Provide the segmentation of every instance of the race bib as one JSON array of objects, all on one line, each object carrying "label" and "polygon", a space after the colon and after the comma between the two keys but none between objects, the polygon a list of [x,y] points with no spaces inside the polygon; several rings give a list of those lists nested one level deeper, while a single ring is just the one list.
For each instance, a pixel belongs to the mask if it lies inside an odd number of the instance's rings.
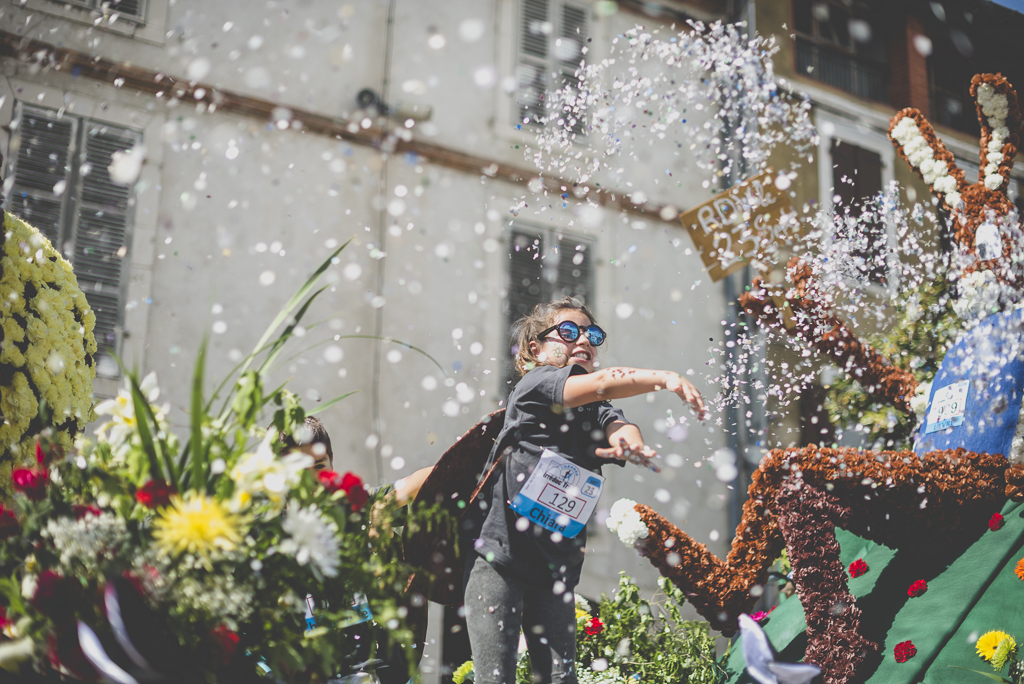
[{"label": "race bib", "polygon": [[553,532],[557,532],[567,538],[575,538],[584,528],[595,509],[603,487],[604,477],[583,468],[549,450],[544,450],[540,460],[525,484],[511,504],[511,508],[519,515]]},{"label": "race bib", "polygon": [[935,393],[927,417],[926,434],[952,427],[963,425],[966,409],[967,397],[970,383],[968,379],[939,388]]}]

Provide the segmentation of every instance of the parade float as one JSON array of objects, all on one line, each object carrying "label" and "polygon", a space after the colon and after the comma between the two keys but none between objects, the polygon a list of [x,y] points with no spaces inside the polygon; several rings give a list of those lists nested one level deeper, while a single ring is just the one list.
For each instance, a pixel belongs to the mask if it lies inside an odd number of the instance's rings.
[{"label": "parade float", "polygon": [[[982,130],[980,179],[971,185],[921,113],[909,108],[893,116],[889,134],[900,154],[922,177],[951,216],[956,252],[949,275],[964,327],[929,384],[913,450],[881,451],[811,446],[770,451],[755,471],[729,556],[723,561],[645,504],[619,500],[608,522],[624,543],[636,546],[712,625],[726,634],[735,633],[739,616],[752,611],[769,581],[769,569],[785,549],[798,599],[785,601],[765,619],[764,630],[781,659],[819,664],[825,683],[978,681],[1001,672],[1016,683],[1021,677],[1015,638],[1024,633],[1024,614],[1014,606],[1022,579],[1024,532],[1024,441],[1018,428],[1024,379],[1024,345],[1019,218],[1007,196],[1010,169],[1018,149],[1021,117],[1015,92],[1001,75],[980,74],[971,82]],[[834,311],[807,263],[795,259],[789,266],[790,285],[781,302],[759,278],[739,303],[764,326],[794,338],[855,377],[874,398],[908,410],[918,390],[918,380],[861,341]],[[725,664],[729,682],[749,682],[741,649],[733,648]]]}]

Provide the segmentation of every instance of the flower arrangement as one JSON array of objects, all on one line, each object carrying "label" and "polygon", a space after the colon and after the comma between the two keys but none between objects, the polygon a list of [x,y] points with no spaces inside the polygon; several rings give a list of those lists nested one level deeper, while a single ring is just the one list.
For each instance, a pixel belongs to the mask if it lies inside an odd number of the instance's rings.
[{"label": "flower arrangement", "polygon": [[[665,578],[659,578],[659,591],[648,600],[631,578],[622,573],[616,592],[611,596],[603,595],[595,608],[576,594],[576,669],[580,684],[622,684],[639,681],[654,684],[675,684],[679,682],[694,684],[716,684],[724,672],[716,661],[714,640],[706,623],[684,620],[679,610],[686,597]],[[525,649],[521,646],[517,680],[521,684],[529,684],[532,672]],[[466,661],[451,675],[455,684],[473,680],[473,661]]]},{"label": "flower arrangement", "polygon": [[0,237],[0,317],[0,412],[4,416],[0,428],[0,487],[10,493],[8,476],[14,460],[32,455],[36,435],[46,428],[51,428],[51,439],[58,448],[71,448],[74,437],[92,420],[92,384],[95,377],[97,344],[93,334],[96,318],[77,282],[71,266],[38,230],[10,213],[3,212],[3,233]]},{"label": "flower arrangement", "polygon": [[[13,471],[14,504],[0,512],[0,600],[8,627],[0,641],[0,667],[45,669],[49,664],[86,681],[130,669],[139,680],[161,677],[177,681],[242,681],[255,678],[257,663],[280,679],[300,680],[312,673],[330,678],[352,665],[356,644],[338,628],[363,620],[356,596],[399,643],[409,643],[400,601],[412,567],[400,560],[401,536],[371,533],[368,495],[361,480],[353,474],[310,470],[313,458],[300,452],[282,454],[281,434],[298,435],[307,416],[296,397],[284,389],[263,391],[264,375],[317,293],[308,293],[331,260],[327,261],[284,309],[239,370],[219,410],[213,409],[220,391],[203,396],[205,345],[200,350],[193,378],[189,437],[183,448],[167,424],[166,409],[153,404],[160,397],[155,376],[127,374],[125,390],[98,411],[109,418],[91,444],[82,439],[75,450],[65,450],[57,440],[41,441],[34,463]],[[389,503],[375,503],[374,516],[389,516]],[[273,333],[286,319],[291,322],[274,340]],[[270,428],[265,426],[264,412],[273,415]]]}]

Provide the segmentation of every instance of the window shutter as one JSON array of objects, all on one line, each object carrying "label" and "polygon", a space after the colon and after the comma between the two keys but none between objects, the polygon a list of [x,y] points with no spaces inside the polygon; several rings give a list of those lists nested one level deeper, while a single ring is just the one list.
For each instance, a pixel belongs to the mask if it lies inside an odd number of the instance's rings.
[{"label": "window shutter", "polygon": [[117,350],[117,328],[120,322],[122,282],[128,240],[130,187],[117,184],[111,180],[108,169],[114,152],[129,150],[140,141],[136,132],[90,121],[86,127],[82,164],[83,172],[80,178],[80,198],[74,238],[73,262],[78,280],[96,316],[95,336],[101,353],[114,354]]},{"label": "window shutter", "polygon": [[[863,148],[833,139],[832,145],[833,179],[834,193],[840,197],[844,207],[852,207],[878,194],[882,190],[881,169],[881,159],[879,154]],[[878,247],[885,244],[888,239],[887,229],[884,224],[877,221],[870,223],[860,222],[868,242],[868,248],[854,254],[865,261],[865,272],[873,282],[884,283],[886,278],[886,263],[879,253]]]},{"label": "window shutter", "polygon": [[517,63],[516,122],[521,125],[526,119],[531,126],[544,116],[544,94],[547,88],[547,74],[550,69],[549,60],[549,42],[552,28],[549,12],[549,0],[521,0],[520,5],[519,57]]},{"label": "window shutter", "polygon": [[140,19],[144,19],[145,0],[97,0],[97,6],[102,7],[104,3],[109,3],[109,11],[118,13],[124,17],[130,17]]},{"label": "window shutter", "polygon": [[544,301],[543,270],[543,235],[514,228],[511,234],[510,255],[510,281],[508,295],[508,312],[510,325],[532,310],[534,306]]},{"label": "window shutter", "polygon": [[[14,181],[10,195],[9,210],[37,228],[57,247],[61,251],[61,230],[67,199],[71,195],[70,178],[77,122],[73,117],[58,118],[56,113],[20,105],[16,137],[17,149],[12,151],[13,165],[11,173]],[[55,196],[55,187],[63,182],[63,191]]]},{"label": "window shutter", "polygon": [[[562,8],[558,37],[555,46],[555,57],[560,80],[560,87],[570,86],[576,95],[579,95],[578,80],[575,74],[584,56],[581,49],[587,44],[588,30],[588,17],[586,8],[565,3]],[[570,125],[570,130],[578,136],[584,133],[582,122],[578,119]],[[565,112],[564,115],[568,117],[578,116],[580,112]]]},{"label": "window shutter", "polygon": [[562,236],[558,242],[558,253],[559,257],[557,279],[555,288],[554,297],[570,296],[578,298],[585,303],[589,302],[594,288],[592,265],[593,246],[591,242],[575,238]]}]

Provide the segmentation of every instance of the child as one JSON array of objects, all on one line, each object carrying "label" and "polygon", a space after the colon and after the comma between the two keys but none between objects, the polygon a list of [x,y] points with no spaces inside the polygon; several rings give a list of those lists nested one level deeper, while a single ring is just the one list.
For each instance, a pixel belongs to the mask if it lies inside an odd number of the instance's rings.
[{"label": "child", "polygon": [[492,462],[503,455],[505,461],[497,468],[489,496],[480,496],[483,523],[466,561],[465,608],[477,684],[507,684],[515,681],[518,639],[521,626],[527,642],[536,681],[575,684],[575,610],[572,591],[579,581],[586,539],[586,523],[594,511],[604,479],[600,474],[601,465],[629,460],[647,465],[654,454],[644,443],[640,431],[606,401],[666,389],[674,392],[703,416],[705,406],[696,387],[675,372],[614,367],[594,372],[597,348],[606,338],[587,306],[569,297],[539,306],[517,322],[516,368],[522,377],[508,399],[504,425],[491,454]]},{"label": "child", "polygon": [[297,429],[295,435],[283,434],[279,438],[283,446],[280,453],[286,453],[297,449],[310,456],[314,459],[312,469],[317,472],[324,470],[333,470],[333,454],[330,437],[321,420],[313,416],[306,416],[303,425]]}]

